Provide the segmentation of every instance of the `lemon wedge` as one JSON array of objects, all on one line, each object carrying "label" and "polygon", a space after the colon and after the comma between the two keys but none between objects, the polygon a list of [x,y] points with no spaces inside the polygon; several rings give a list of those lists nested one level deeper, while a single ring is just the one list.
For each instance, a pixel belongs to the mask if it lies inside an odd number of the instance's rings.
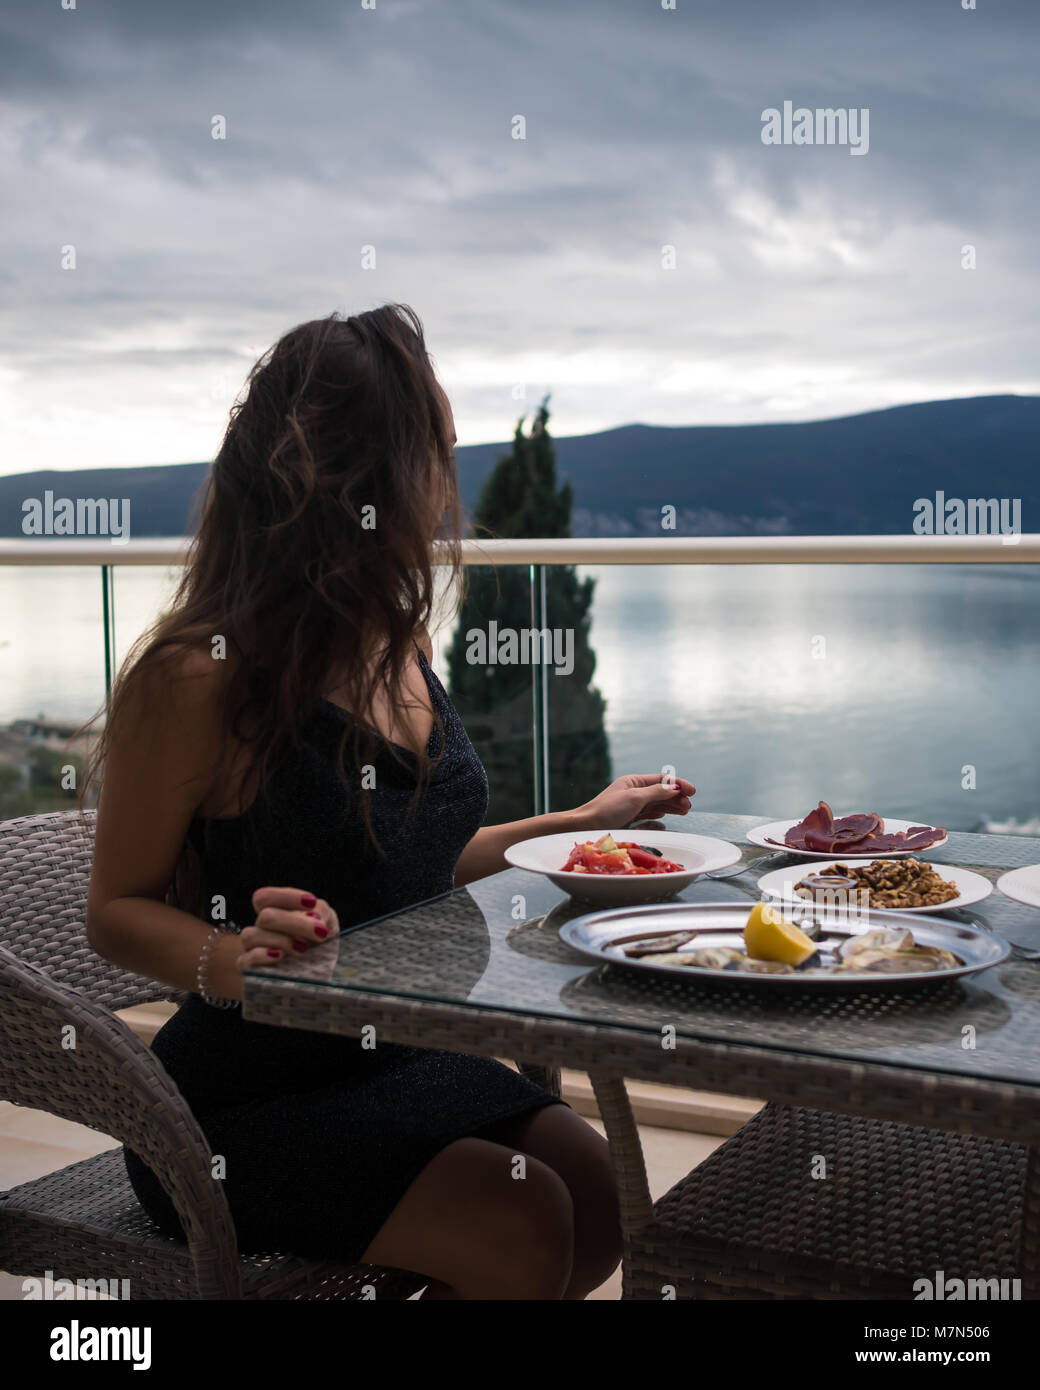
[{"label": "lemon wedge", "polygon": [[796,925],[782,918],[775,908],[760,902],[752,910],[744,930],[745,945],[748,956],[756,959],[782,962],[797,967],[810,957],[817,949],[816,944]]}]

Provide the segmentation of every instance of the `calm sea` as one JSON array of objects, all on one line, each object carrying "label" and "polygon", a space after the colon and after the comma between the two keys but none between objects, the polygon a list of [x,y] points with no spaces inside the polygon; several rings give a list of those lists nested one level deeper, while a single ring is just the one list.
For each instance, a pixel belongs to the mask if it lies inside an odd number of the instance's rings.
[{"label": "calm sea", "polygon": [[[1040,566],[620,566],[588,569],[597,582],[592,632],[615,772],[658,771],[667,763],[697,785],[697,808],[762,813],[771,818],[803,815],[822,797],[840,811],[867,810],[970,830],[990,819],[1032,819],[1040,813],[1040,648],[1034,638],[1040,599]],[[0,572],[0,725],[27,715],[79,720],[95,711],[105,692],[97,570],[6,568]],[[169,598],[173,572],[129,567],[116,571],[116,620],[120,655]]]}]

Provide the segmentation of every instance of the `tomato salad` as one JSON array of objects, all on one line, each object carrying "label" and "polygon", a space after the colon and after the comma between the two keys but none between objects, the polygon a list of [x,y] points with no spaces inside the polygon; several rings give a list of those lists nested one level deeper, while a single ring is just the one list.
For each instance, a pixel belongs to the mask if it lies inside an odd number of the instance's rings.
[{"label": "tomato salad", "polygon": [[575,844],[562,870],[582,873],[639,875],[682,872],[682,866],[661,856],[661,852],[631,841],[615,841],[608,832],[598,840]]}]

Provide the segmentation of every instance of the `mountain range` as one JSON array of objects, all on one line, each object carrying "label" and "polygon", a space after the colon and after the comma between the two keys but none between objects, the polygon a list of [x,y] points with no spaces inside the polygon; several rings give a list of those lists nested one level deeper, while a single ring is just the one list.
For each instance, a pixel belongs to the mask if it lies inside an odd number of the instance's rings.
[{"label": "mountain range", "polygon": [[[1021,530],[1040,530],[1040,475],[1037,468],[1037,441],[1040,436],[1040,396],[999,395],[917,403],[815,422],[751,425],[666,427],[635,424],[586,435],[555,438],[558,475],[574,488],[574,536],[801,534],[898,534],[912,531],[915,501],[943,492],[947,498],[1012,498],[1021,500]],[[205,462],[124,468],[29,472],[0,477],[0,537],[23,537],[23,503],[52,491],[56,498],[130,498],[133,538],[185,535],[193,497],[209,466]],[[489,469],[511,446],[506,442],[459,447],[457,457],[463,504],[472,509]],[[674,508],[674,527],[662,529],[662,508]]]}]

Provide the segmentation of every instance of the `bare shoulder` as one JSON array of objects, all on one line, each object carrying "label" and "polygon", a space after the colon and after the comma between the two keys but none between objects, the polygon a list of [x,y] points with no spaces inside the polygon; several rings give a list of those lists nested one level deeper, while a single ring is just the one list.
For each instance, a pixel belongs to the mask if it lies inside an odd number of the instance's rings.
[{"label": "bare shoulder", "polygon": [[221,765],[224,663],[210,659],[204,647],[184,646],[145,650],[121,673],[111,708],[98,813],[91,892],[95,905],[117,897],[149,897],[162,900],[169,886],[192,819],[209,796]]},{"label": "bare shoulder", "polygon": [[203,644],[185,644],[134,664],[124,679],[118,711],[128,724],[141,728],[159,725],[179,725],[195,740],[215,733],[228,673],[227,663],[214,658]]},{"label": "bare shoulder", "polygon": [[170,653],[166,661],[166,676],[176,694],[177,699],[189,706],[206,704],[217,700],[223,691],[232,668],[229,659],[218,657],[209,645],[194,644],[189,646],[180,647]]}]

